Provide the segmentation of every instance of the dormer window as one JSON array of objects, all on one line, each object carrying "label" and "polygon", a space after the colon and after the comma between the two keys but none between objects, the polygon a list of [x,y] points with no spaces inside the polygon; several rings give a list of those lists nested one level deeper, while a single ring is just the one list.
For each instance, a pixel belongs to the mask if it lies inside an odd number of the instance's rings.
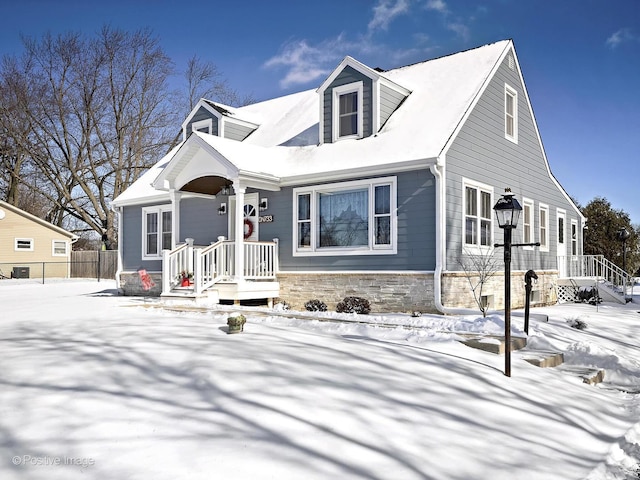
[{"label": "dormer window", "polygon": [[207,119],[195,122],[192,123],[192,131],[196,131],[205,133],[209,134],[213,134],[213,122],[211,118],[210,118],[208,119]]},{"label": "dormer window", "polygon": [[334,141],[349,138],[361,138],[363,135],[363,81],[353,83],[337,87],[333,89],[333,137]]}]

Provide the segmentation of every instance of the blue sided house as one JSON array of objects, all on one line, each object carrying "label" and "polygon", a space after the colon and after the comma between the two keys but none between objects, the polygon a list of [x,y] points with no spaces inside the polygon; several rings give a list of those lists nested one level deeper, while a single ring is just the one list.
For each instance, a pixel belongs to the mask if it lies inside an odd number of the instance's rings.
[{"label": "blue sided house", "polygon": [[[317,88],[238,108],[202,99],[182,123],[182,141],[112,202],[119,215],[119,286],[127,294],[141,294],[143,288],[166,299],[220,301],[283,300],[298,310],[309,300],[319,299],[332,308],[346,296],[361,296],[370,301],[373,312],[448,312],[458,308],[476,308],[467,264],[474,259],[493,256],[501,262],[503,234],[492,208],[508,186],[523,208],[520,221],[513,233],[513,243],[540,243],[539,247],[514,247],[512,261],[513,304],[520,305],[524,302],[524,273],[532,268],[539,275],[532,294],[534,304],[550,304],[569,296],[594,259],[582,256],[584,217],[552,173],[544,150],[513,42],[507,40],[388,71],[369,67],[347,56]],[[492,308],[504,307],[504,276],[501,268],[483,288],[482,302]],[[141,283],[142,272],[153,280]]]}]

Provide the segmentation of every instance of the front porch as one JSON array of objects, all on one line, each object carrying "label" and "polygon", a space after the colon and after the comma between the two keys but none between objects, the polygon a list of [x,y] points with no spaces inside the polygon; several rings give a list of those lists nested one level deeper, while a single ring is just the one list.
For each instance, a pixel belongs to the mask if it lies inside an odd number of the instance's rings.
[{"label": "front porch", "polygon": [[[162,274],[162,291],[161,296],[165,301],[218,303],[222,301],[232,301],[237,304],[244,300],[265,299],[270,307],[273,303],[273,299],[279,297],[279,283],[275,280],[278,267],[278,242],[244,241],[237,242],[221,239],[207,246],[194,246],[191,239],[171,250],[163,251]],[[243,251],[242,255],[236,255],[236,251]]]}]

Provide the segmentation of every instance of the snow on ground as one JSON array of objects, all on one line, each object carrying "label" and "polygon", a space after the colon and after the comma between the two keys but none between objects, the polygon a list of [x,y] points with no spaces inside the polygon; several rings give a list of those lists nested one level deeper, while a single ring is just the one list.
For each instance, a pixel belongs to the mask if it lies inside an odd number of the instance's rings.
[{"label": "snow on ground", "polygon": [[[310,314],[248,308],[244,334],[227,335],[226,320],[233,307],[221,307],[211,312],[163,310],[156,299],[117,296],[114,282],[76,281],[38,284],[5,280],[0,282],[0,479],[336,479],[586,479],[591,480],[638,479],[640,469],[640,404],[637,393],[640,389],[639,305],[564,305],[532,310],[549,315],[549,322],[531,319],[530,343],[538,348],[562,351],[568,364],[605,368],[605,383],[595,387],[559,370],[534,367],[513,352],[512,377],[503,376],[504,357],[466,347],[457,341],[463,333],[501,334],[504,326],[501,316],[444,317],[440,316]],[[513,317],[513,335],[523,335],[522,317]],[[583,331],[570,327],[577,319],[588,325]]]}]

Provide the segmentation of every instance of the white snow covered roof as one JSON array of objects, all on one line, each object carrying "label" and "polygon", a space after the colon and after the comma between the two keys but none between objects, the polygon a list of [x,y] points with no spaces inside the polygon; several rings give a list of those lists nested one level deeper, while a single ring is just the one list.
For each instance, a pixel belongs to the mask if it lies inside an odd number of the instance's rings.
[{"label": "white snow covered roof", "polygon": [[[513,44],[509,39],[477,48],[377,74],[411,92],[402,104],[376,134],[362,139],[352,139],[318,145],[298,146],[283,146],[289,139],[318,126],[320,112],[317,90],[310,90],[234,109],[233,114],[259,124],[258,128],[242,142],[196,132],[183,144],[203,141],[212,149],[241,171],[260,173],[279,178],[281,186],[321,179],[328,180],[346,177],[357,172],[372,174],[410,169],[433,163],[442,152],[498,64]],[[133,201],[134,197],[147,199],[161,193],[150,185],[173,156],[181,156],[186,149],[180,145],[115,200],[115,205]],[[161,182],[156,182],[157,187],[162,188]]]}]

